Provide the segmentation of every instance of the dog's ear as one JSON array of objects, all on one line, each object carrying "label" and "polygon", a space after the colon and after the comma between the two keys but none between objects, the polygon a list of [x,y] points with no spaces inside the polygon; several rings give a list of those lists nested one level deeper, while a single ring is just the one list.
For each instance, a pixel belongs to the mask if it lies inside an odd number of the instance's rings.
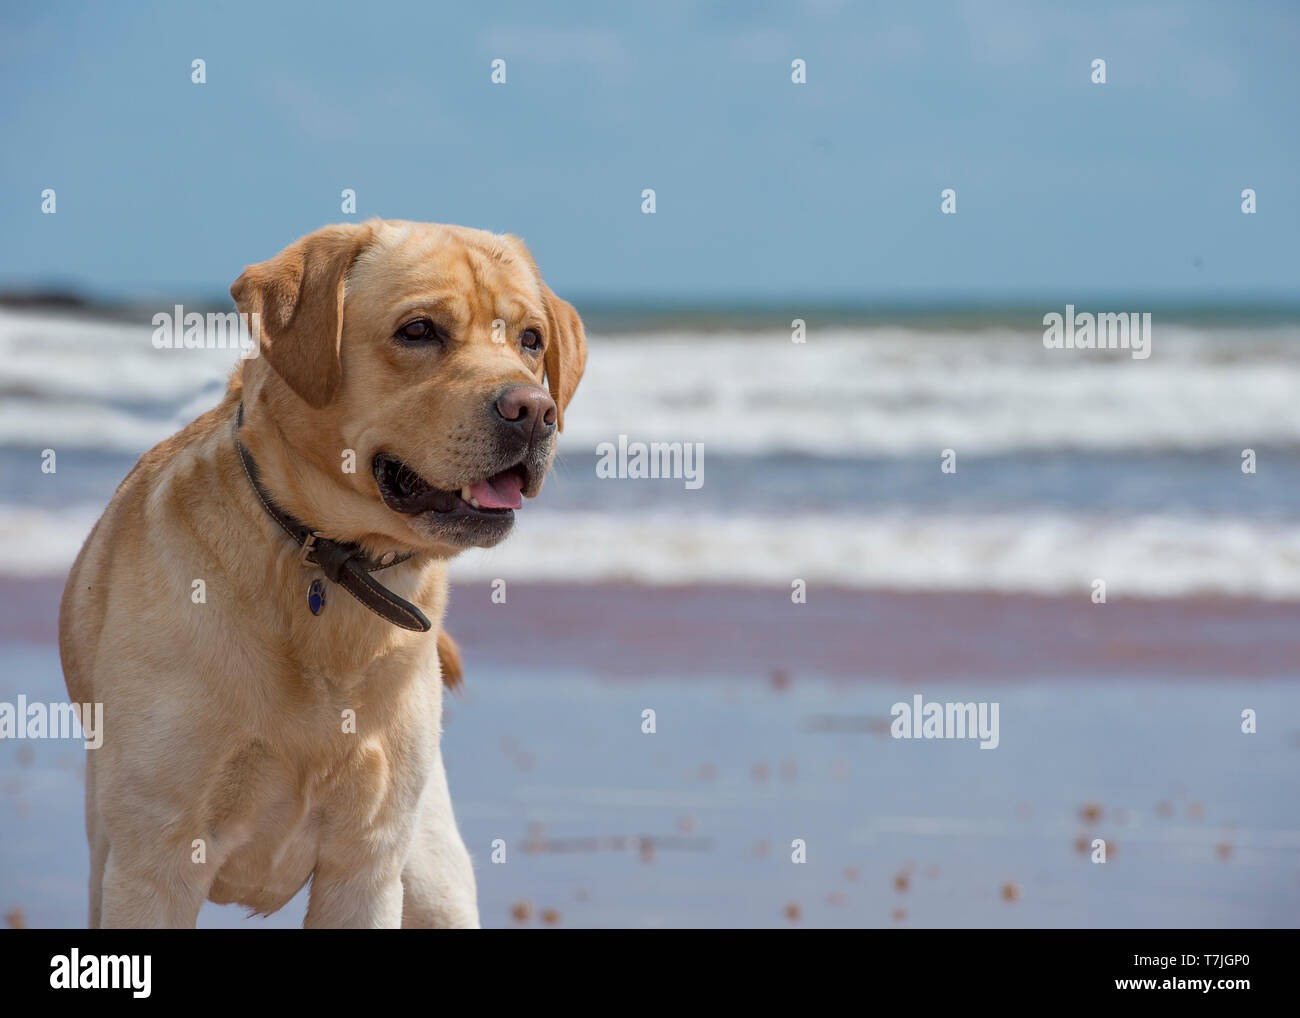
[{"label": "dog's ear", "polygon": [[355,259],[373,238],[373,230],[367,223],[328,226],[303,237],[267,261],[248,266],[229,289],[240,313],[258,315],[260,352],[291,389],[313,407],[320,408],[334,400],[341,382],[340,342],[343,323],[344,281]]},{"label": "dog's ear", "polygon": [[459,648],[455,641],[445,629],[440,629],[438,634],[436,648],[440,664],[442,680],[447,689],[459,690],[463,681],[463,669]]},{"label": "dog's ear", "polygon": [[563,431],[564,410],[571,399],[584,373],[587,351],[584,328],[576,309],[570,304],[557,296],[542,282],[541,287],[550,324],[551,335],[546,344],[544,356],[545,372],[551,395],[557,405],[557,427]]}]

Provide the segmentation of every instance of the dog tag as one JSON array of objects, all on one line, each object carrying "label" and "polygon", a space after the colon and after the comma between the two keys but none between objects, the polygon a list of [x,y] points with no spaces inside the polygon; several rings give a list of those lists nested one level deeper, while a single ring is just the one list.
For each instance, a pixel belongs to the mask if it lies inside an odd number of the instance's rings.
[{"label": "dog tag", "polygon": [[308,605],[313,615],[320,615],[326,605],[326,593],[325,584],[322,579],[315,579],[310,585],[307,593]]}]

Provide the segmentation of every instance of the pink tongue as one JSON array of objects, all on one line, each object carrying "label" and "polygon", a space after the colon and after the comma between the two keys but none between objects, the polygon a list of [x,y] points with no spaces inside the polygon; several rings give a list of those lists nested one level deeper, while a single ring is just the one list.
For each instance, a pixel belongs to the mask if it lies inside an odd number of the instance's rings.
[{"label": "pink tongue", "polygon": [[497,508],[520,509],[522,505],[521,489],[523,481],[516,472],[500,474],[471,486],[470,493],[482,508]]}]

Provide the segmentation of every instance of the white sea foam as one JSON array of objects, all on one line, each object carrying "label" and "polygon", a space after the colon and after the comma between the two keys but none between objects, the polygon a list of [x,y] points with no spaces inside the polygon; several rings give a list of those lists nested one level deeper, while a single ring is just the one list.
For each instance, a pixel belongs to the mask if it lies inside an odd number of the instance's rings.
[{"label": "white sea foam", "polygon": [[[497,549],[468,551],[453,563],[453,580],[462,582],[495,579],[567,582],[622,581],[653,584],[711,583],[768,586],[788,592],[793,578],[848,588],[1090,594],[1092,580],[1105,579],[1109,597],[1209,594],[1300,600],[1300,524],[1148,515],[1125,519],[1057,515],[954,515],[802,516],[794,521],[772,516],[717,517],[675,513],[629,515],[535,511],[529,506],[511,538]],[[68,568],[102,507],[87,505],[52,511],[0,504],[0,554],[7,574],[54,575]]]},{"label": "white sea foam", "polygon": [[50,509],[0,504],[0,554],[6,558],[3,574],[22,576],[60,575],[70,567],[95,522],[103,510],[103,506],[81,505],[66,508]]},{"label": "white sea foam", "polygon": [[174,405],[205,385],[224,379],[234,369],[238,354],[222,349],[155,350],[151,342],[153,329],[147,325],[132,325],[74,317],[0,310],[0,393],[28,394],[35,398],[128,404]]},{"label": "white sea foam", "polygon": [[1208,594],[1300,600],[1300,524],[1273,524],[1235,519],[1189,519],[1167,516],[1084,518],[1057,514],[968,516],[903,514],[859,517],[801,516],[795,520],[767,517],[706,518],[664,515],[623,518],[606,514],[563,513],[521,520],[519,532],[497,550],[468,552],[452,569],[457,579],[618,580],[658,584],[725,583],[772,586],[788,592],[793,578],[842,587],[923,590],[989,590],[1048,594],[1076,591],[1088,596],[1093,579],[1105,579],[1109,597]]},{"label": "white sea foam", "polygon": [[[1146,361],[1043,348],[1039,331],[928,332],[892,326],[811,331],[806,344],[793,344],[785,331],[736,334],[669,332],[590,338],[589,369],[566,421],[565,447],[585,450],[624,433],[635,439],[703,442],[711,454],[784,452],[848,456],[927,455],[948,447],[973,455],[1032,449],[1148,450],[1300,445],[1300,328],[1195,329],[1156,322],[1153,357]],[[6,311],[0,313],[0,445],[81,447],[139,453],[215,402],[236,360],[229,350],[154,350],[148,328]]]},{"label": "white sea foam", "polygon": [[1300,330],[1276,329],[1237,334],[1169,327],[1157,333],[1155,353],[1146,361],[1043,349],[1040,334],[996,330],[971,334],[927,333],[891,327],[811,334],[806,345],[795,345],[783,334],[726,337],[677,334],[624,337],[595,352],[566,424],[566,439],[586,446],[618,434],[697,440],[716,451],[759,453],[777,451],[846,456],[911,455],[950,447],[975,455],[1030,449],[1138,450],[1223,448],[1237,445],[1300,444]]}]

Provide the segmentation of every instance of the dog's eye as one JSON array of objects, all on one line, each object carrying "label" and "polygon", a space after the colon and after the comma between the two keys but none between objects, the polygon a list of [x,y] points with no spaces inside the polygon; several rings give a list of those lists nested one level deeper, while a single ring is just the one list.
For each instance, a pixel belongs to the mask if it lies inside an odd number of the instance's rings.
[{"label": "dog's eye", "polygon": [[527,329],[521,335],[520,340],[521,344],[524,348],[532,351],[536,351],[542,349],[542,338],[540,332],[535,329]]},{"label": "dog's eye", "polygon": [[413,321],[400,328],[396,334],[396,338],[413,343],[422,343],[440,339],[437,329],[429,319],[422,318]]}]

